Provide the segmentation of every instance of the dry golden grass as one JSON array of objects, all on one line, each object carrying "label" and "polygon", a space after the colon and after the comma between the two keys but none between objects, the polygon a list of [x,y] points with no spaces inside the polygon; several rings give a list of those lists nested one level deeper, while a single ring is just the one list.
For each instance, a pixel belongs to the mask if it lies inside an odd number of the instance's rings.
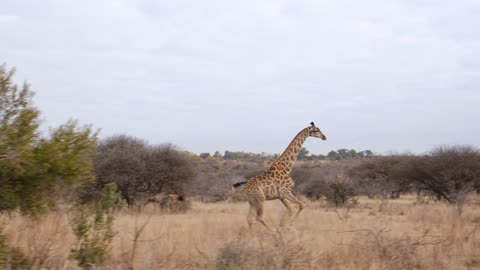
[{"label": "dry golden grass", "polygon": [[[252,234],[248,231],[246,221],[247,203],[225,203],[207,204],[194,202],[191,210],[186,214],[164,214],[158,209],[150,207],[140,212],[125,211],[115,214],[115,230],[119,233],[113,241],[108,262],[103,269],[480,269],[480,205],[478,197],[472,197],[465,205],[460,216],[457,207],[438,202],[428,201],[417,203],[414,196],[404,196],[399,200],[385,201],[360,198],[357,206],[348,210],[329,208],[322,202],[307,202],[308,206],[295,222],[287,229],[280,229],[276,234],[269,234],[259,223]],[[31,220],[22,216],[2,217],[10,219],[4,231],[12,244],[21,247],[34,261],[34,269],[77,269],[76,262],[68,260],[69,250],[76,242],[69,228],[67,214],[53,213],[39,220]],[[266,220],[273,227],[277,227],[285,210],[279,201],[266,203],[265,210]]]}]

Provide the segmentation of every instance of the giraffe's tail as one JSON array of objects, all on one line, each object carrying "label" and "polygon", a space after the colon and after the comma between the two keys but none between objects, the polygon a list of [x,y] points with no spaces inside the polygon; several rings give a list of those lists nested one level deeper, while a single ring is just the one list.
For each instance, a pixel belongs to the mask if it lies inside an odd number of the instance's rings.
[{"label": "giraffe's tail", "polygon": [[242,182],[234,183],[232,186],[232,190],[236,190],[241,188],[247,181]]},{"label": "giraffe's tail", "polygon": [[244,182],[240,182],[236,183],[233,184],[231,190],[228,192],[226,194],[229,199],[231,199],[231,195],[232,197],[233,195],[243,191],[243,186],[246,182],[245,180]]}]

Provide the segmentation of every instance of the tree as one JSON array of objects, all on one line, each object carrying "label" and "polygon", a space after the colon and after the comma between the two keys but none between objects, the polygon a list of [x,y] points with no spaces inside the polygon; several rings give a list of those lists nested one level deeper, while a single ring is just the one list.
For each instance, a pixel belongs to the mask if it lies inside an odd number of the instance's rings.
[{"label": "tree", "polygon": [[359,164],[348,170],[348,175],[356,181],[359,185],[358,192],[364,194],[370,197],[379,196],[386,198],[390,195],[398,194],[409,191],[412,188],[411,181],[402,177],[395,176],[395,173],[401,163],[411,159],[413,156],[403,155],[395,155],[391,156],[382,156],[364,160]]},{"label": "tree", "polygon": [[226,160],[230,160],[234,159],[234,153],[230,151],[225,151],[223,158]]},{"label": "tree", "polygon": [[38,133],[39,121],[39,111],[32,104],[33,93],[26,82],[20,89],[12,80],[15,70],[6,71],[5,64],[0,69],[0,211],[12,210],[18,207],[24,212],[35,213],[43,210],[48,206],[53,206],[57,200],[56,193],[64,186],[93,180],[92,168],[97,134],[89,126],[79,127],[77,121],[71,121],[53,130],[48,138],[42,138]]},{"label": "tree", "polygon": [[400,163],[396,170],[392,174],[393,177],[414,183],[420,189],[426,190],[435,194],[439,198],[443,199],[451,203],[462,203],[466,194],[475,190],[480,190],[480,150],[470,146],[457,146],[444,146],[436,148],[426,155],[413,157]]},{"label": "tree", "polygon": [[222,154],[218,151],[216,151],[213,156],[215,159],[223,159],[223,158]]},{"label": "tree", "polygon": [[343,206],[350,202],[356,205],[356,200],[353,198],[356,194],[355,190],[351,182],[345,179],[337,177],[334,182],[328,183],[328,188],[326,194],[326,200],[330,203],[336,206]]},{"label": "tree", "polygon": [[446,146],[438,147],[427,154],[423,155],[404,155],[382,156],[367,159],[360,164],[349,171],[349,175],[359,182],[360,188],[363,192],[369,195],[383,194],[383,196],[389,195],[397,195],[400,193],[414,190],[418,192],[425,191],[451,203],[461,203],[469,192],[480,190],[480,150],[470,146],[460,146]]},{"label": "tree", "polygon": [[340,157],[337,152],[332,150],[333,151],[331,151],[327,154],[327,158],[331,160],[339,160],[340,158]]},{"label": "tree", "polygon": [[199,155],[201,159],[205,159],[204,160],[210,157],[211,157],[210,153],[200,153],[200,155]]},{"label": "tree", "polygon": [[[133,205],[138,199],[142,199],[160,192],[183,194],[185,187],[192,179],[194,175],[191,161],[185,152],[178,151],[174,146],[170,145],[151,146],[144,141],[134,137],[123,135],[107,138],[99,143],[95,160],[95,172],[97,179],[97,184],[83,186],[88,192],[83,192],[82,197],[86,200],[95,198],[105,185],[111,182],[116,184],[123,197],[129,205]],[[94,194],[95,196],[85,196]]]},{"label": "tree", "polygon": [[298,155],[298,159],[301,160],[306,160],[308,156],[309,152],[305,147],[301,147],[299,152]]},{"label": "tree", "polygon": [[373,155],[372,151],[368,150],[361,151],[357,152],[356,150],[352,149],[347,149],[343,148],[345,149],[340,149],[336,151],[330,151],[327,156],[328,159],[333,160],[340,160],[350,158],[365,158],[372,157]]},{"label": "tree", "polygon": [[368,158],[373,156],[373,152],[370,150],[365,150],[360,152],[362,156],[363,157],[364,157]]},{"label": "tree", "polygon": [[344,159],[349,157],[349,150],[347,149],[340,149],[336,151],[338,152],[337,153],[340,158],[340,159]]}]

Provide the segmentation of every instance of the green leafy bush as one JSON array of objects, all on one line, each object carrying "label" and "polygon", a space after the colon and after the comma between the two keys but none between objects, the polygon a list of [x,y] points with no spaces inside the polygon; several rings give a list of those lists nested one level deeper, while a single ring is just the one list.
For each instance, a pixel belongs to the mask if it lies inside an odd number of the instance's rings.
[{"label": "green leafy bush", "polygon": [[33,214],[43,211],[49,206],[54,206],[58,196],[51,196],[64,186],[93,180],[93,157],[95,153],[96,139],[96,133],[89,127],[79,127],[76,121],[71,121],[53,130],[48,138],[41,137],[38,130],[40,113],[32,104],[31,98],[33,94],[28,84],[18,87],[12,80],[15,70],[7,71],[4,65],[0,67],[0,211],[9,211],[18,208],[25,213]]},{"label": "green leafy bush", "polygon": [[[8,245],[6,237],[4,235],[0,234],[0,269],[19,269],[17,270],[25,269],[29,269],[31,263],[30,259],[26,256],[22,250],[16,247],[12,247]],[[1,227],[0,232],[1,233]]]},{"label": "green leafy bush", "polygon": [[112,214],[112,210],[125,204],[121,197],[114,182],[105,185],[101,198],[97,204],[93,205],[86,204],[77,206],[71,217],[71,224],[75,235],[78,240],[78,246],[71,250],[71,257],[77,261],[79,266],[85,269],[89,269],[93,266],[98,266],[102,265],[106,262],[110,245],[116,233],[113,231],[113,223],[114,219]]}]

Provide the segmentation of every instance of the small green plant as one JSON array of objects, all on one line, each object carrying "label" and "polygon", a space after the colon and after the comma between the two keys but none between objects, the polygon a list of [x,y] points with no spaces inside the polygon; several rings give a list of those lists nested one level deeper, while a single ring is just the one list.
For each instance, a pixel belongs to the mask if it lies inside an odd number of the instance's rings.
[{"label": "small green plant", "polygon": [[101,199],[94,205],[79,205],[74,210],[71,219],[71,224],[75,235],[78,240],[77,247],[71,250],[71,257],[77,261],[79,266],[85,269],[89,269],[95,266],[101,266],[106,262],[110,245],[115,235],[113,228],[113,217],[112,210],[117,207],[124,205],[124,201],[122,200],[115,183],[107,183],[104,188]]},{"label": "small green plant", "polygon": [[22,250],[16,247],[13,247],[9,245],[5,236],[1,234],[2,230],[1,223],[0,225],[0,269],[29,269],[31,263],[30,259],[26,256]]}]

